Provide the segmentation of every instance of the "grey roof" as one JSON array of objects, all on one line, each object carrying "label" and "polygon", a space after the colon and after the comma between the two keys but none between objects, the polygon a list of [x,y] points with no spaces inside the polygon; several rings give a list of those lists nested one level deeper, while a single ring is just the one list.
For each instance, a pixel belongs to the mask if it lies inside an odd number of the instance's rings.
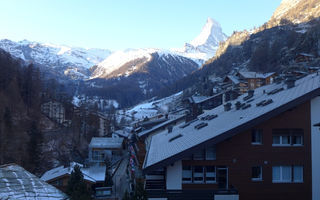
[{"label": "grey roof", "polygon": [[18,165],[14,164],[10,164],[8,165],[4,165],[0,166],[0,199],[10,199],[15,200],[19,199],[34,200],[50,200],[67,199],[67,196],[62,192],[53,186],[40,179],[23,168]]},{"label": "grey roof", "polygon": [[249,72],[239,72],[239,74],[245,78],[260,78],[264,79],[275,74],[275,72],[265,73]]},{"label": "grey roof", "polygon": [[138,133],[138,136],[141,137],[145,136],[153,132],[154,131],[158,130],[158,129],[163,127],[169,124],[181,119],[185,117],[187,115],[178,115],[174,117],[173,118],[162,123],[155,126],[150,129],[142,131],[143,132]]},{"label": "grey roof", "polygon": [[[282,112],[297,105],[302,102],[314,97],[314,95],[320,95],[320,75],[313,74],[296,81],[295,87],[288,89],[284,83],[267,85],[256,89],[250,103],[251,107],[245,109],[235,110],[235,104],[237,101],[244,102],[243,98],[248,95],[246,93],[235,100],[231,101],[232,107],[231,111],[224,111],[224,106],[222,105],[216,108],[206,112],[199,116],[200,119],[205,116],[210,115],[219,115],[215,118],[210,120],[198,120],[187,126],[179,126],[185,128],[175,128],[172,133],[162,132],[152,137],[149,149],[148,149],[144,164],[144,169],[146,170],[163,165],[168,162],[172,162],[181,158],[191,149],[199,148],[203,145],[208,145],[214,142],[217,143],[228,137],[238,133],[242,130],[253,127],[253,126]],[[273,102],[264,106],[257,106],[256,104],[264,100],[267,100],[271,98]],[[203,126],[199,130],[195,129],[195,126],[203,122],[208,123],[207,126]],[[284,88],[284,90],[280,90],[276,93],[268,95],[269,92],[280,88]],[[176,137],[181,134],[181,137]]]},{"label": "grey roof", "polygon": [[90,148],[102,148],[113,149],[117,149],[122,148],[123,138],[119,138],[103,137],[93,137],[89,145]]},{"label": "grey roof", "polygon": [[238,77],[231,75],[226,76],[235,84],[239,84],[240,82],[238,79]]}]

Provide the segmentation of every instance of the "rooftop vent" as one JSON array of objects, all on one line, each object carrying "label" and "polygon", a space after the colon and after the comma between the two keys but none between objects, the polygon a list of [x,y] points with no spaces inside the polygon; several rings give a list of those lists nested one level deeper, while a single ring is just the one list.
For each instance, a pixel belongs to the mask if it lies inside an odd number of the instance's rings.
[{"label": "rooftop vent", "polygon": [[203,122],[195,126],[194,127],[194,128],[199,130],[200,129],[204,127],[208,126],[208,123]]},{"label": "rooftop vent", "polygon": [[249,89],[248,94],[247,96],[243,98],[244,101],[248,100],[253,97],[254,93],[254,90],[250,90]]},{"label": "rooftop vent", "polygon": [[272,99],[267,99],[269,100],[264,100],[256,104],[256,106],[265,106],[274,102],[273,101]]},{"label": "rooftop vent", "polygon": [[190,121],[189,123],[186,123],[180,126],[180,128],[184,128],[190,125]]},{"label": "rooftop vent", "polygon": [[287,78],[285,82],[287,86],[287,89],[293,88],[295,85],[295,81],[296,81],[295,77],[291,76]]},{"label": "rooftop vent", "polygon": [[252,104],[247,104],[243,106],[242,105],[242,110],[244,110],[252,106],[250,105]]},{"label": "rooftop vent", "polygon": [[169,139],[169,142],[171,142],[183,136],[181,135],[183,134],[179,134]]},{"label": "rooftop vent", "polygon": [[280,88],[278,88],[273,90],[269,92],[266,93],[269,95],[275,94],[283,90],[285,89],[282,87]]},{"label": "rooftop vent", "polygon": [[232,104],[230,102],[224,105],[224,111],[230,111],[231,109]]},{"label": "rooftop vent", "polygon": [[206,115],[205,117],[201,117],[201,120],[208,120],[208,121],[213,119],[219,116],[215,114],[211,115]]}]

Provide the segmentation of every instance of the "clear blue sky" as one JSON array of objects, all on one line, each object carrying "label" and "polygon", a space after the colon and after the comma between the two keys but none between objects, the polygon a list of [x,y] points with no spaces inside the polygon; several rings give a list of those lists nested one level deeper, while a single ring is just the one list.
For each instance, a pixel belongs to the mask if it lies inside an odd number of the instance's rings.
[{"label": "clear blue sky", "polygon": [[63,44],[73,46],[103,48],[114,50],[119,50],[129,48],[141,48],[150,47],[161,48],[182,47],[185,42],[189,42],[199,34],[208,17],[215,19],[221,24],[223,30],[227,35],[231,35],[233,31],[238,30],[250,29],[256,26],[260,26],[270,18],[276,8],[280,5],[281,0],[125,0],[6,0],[1,0],[0,3],[1,10],[0,15],[0,39],[8,38],[15,41],[25,39],[33,41],[46,42],[57,44]]}]

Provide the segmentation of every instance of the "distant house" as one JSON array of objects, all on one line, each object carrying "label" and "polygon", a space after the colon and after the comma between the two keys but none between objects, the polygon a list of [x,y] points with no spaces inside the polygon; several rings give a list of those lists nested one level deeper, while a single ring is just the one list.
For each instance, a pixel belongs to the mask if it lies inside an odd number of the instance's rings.
[{"label": "distant house", "polygon": [[9,164],[5,165],[0,165],[0,199],[7,200],[27,199],[48,200],[48,199],[53,200],[61,200],[68,199],[67,195],[62,192],[56,188],[42,180],[37,177],[18,165],[14,164]]},{"label": "distant house", "polygon": [[205,112],[194,121],[178,127],[174,127],[171,133],[164,131],[153,136],[146,154],[143,167],[146,177],[146,189],[149,198],[176,199],[217,199],[264,200],[276,199],[287,200],[320,200],[320,194],[320,132],[319,128],[320,114],[320,75],[314,73],[298,80],[290,79],[281,82],[268,85],[255,89],[253,93],[243,95],[238,98],[216,108]]},{"label": "distant house", "polygon": [[121,158],[123,152],[124,142],[123,144],[124,138],[120,137],[119,138],[103,137],[93,137],[89,145],[89,154],[88,158],[89,163],[95,163],[100,165],[104,165],[106,159],[108,158],[112,162],[117,160]]},{"label": "distant house", "polygon": [[55,101],[50,101],[41,105],[41,110],[43,114],[47,116],[47,117],[60,124],[64,123],[65,121],[65,110],[64,106],[60,103]]},{"label": "distant house", "polygon": [[296,63],[306,62],[310,62],[310,61],[314,60],[315,56],[311,54],[305,53],[300,53],[296,55],[295,60]]},{"label": "distant house", "polygon": [[219,93],[211,96],[192,96],[184,100],[184,105],[185,103],[186,108],[190,110],[191,118],[192,119],[193,119],[197,116],[203,112],[203,110],[207,110],[212,109],[222,104],[223,100],[223,93]]},{"label": "distant house", "polygon": [[88,189],[92,189],[93,187],[97,187],[102,186],[105,180],[106,166],[95,166],[85,167],[81,164],[73,162],[72,163],[71,161],[70,166],[64,167],[66,166],[60,166],[52,169],[46,172],[42,175],[41,179],[63,191],[66,192],[70,176],[75,166],[78,165],[83,175],[83,177]]},{"label": "distant house", "polygon": [[[276,73],[274,72],[267,73],[249,72],[239,72],[235,75],[239,78],[240,83],[246,83],[247,85],[246,92],[245,90],[241,90],[241,93],[247,92],[248,90],[252,90],[262,86],[265,85],[271,84],[276,76]],[[246,85],[242,85],[242,87],[244,86]]]}]

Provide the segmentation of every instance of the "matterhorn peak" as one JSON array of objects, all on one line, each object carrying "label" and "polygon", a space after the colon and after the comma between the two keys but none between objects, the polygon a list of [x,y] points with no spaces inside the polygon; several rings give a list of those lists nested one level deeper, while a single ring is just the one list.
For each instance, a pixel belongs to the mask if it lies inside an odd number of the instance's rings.
[{"label": "matterhorn peak", "polygon": [[224,41],[226,39],[226,35],[222,32],[222,29],[219,23],[213,19],[209,17],[208,18],[206,24],[204,25],[200,34],[193,40],[189,43],[195,47],[203,45],[208,43],[209,42],[212,44],[210,45],[214,44],[215,46],[219,44],[220,41]]},{"label": "matterhorn peak", "polygon": [[181,53],[185,56],[190,58],[199,59],[205,61],[209,59],[214,56],[220,42],[225,41],[227,37],[222,31],[221,25],[215,20],[209,17],[208,16],[206,23],[203,27],[199,35],[193,40],[189,43],[186,43],[180,52]]}]

